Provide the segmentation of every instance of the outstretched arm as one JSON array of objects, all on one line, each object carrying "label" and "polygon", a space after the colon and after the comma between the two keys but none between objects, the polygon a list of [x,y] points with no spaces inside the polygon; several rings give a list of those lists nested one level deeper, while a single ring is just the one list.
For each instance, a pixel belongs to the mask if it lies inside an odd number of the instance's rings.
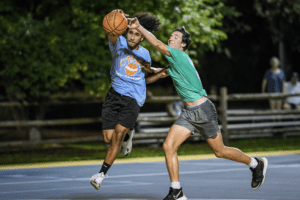
[{"label": "outstretched arm", "polygon": [[157,74],[155,71],[155,74],[146,78],[146,82],[147,84],[152,83],[156,81],[161,78],[164,78],[170,75],[167,73],[167,68],[169,67],[162,69],[161,70],[157,70]]},{"label": "outstretched arm", "polygon": [[152,69],[151,68],[150,62],[144,62],[141,64],[144,69],[148,72],[150,73],[154,73],[154,70]]},{"label": "outstretched arm", "polygon": [[134,28],[141,32],[141,33],[149,43],[157,49],[157,50],[166,55],[171,56],[171,55],[167,46],[159,40],[151,33],[145,29],[145,28],[141,26],[137,18],[128,18],[128,28]]}]

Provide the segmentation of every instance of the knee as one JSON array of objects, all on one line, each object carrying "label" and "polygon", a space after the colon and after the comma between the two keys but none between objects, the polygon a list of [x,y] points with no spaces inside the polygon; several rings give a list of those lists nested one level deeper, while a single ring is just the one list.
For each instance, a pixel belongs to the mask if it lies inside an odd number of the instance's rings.
[{"label": "knee", "polygon": [[107,144],[110,144],[111,142],[111,138],[110,138],[106,135],[104,135],[103,138],[104,138],[104,142]]},{"label": "knee", "polygon": [[163,144],[163,148],[164,152],[169,153],[167,152],[172,152],[176,151],[176,150],[171,143],[167,142],[164,142]]},{"label": "knee", "polygon": [[112,134],[110,133],[103,132],[102,134],[104,142],[108,144],[110,144],[112,139]]},{"label": "knee", "polygon": [[214,150],[214,153],[217,158],[225,158],[225,150],[223,149],[216,149],[218,150]]}]

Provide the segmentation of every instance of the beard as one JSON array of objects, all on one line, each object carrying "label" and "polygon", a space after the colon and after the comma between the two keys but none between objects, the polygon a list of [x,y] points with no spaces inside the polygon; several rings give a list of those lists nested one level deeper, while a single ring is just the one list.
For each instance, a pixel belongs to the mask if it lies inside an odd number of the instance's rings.
[{"label": "beard", "polygon": [[139,43],[134,43],[134,45],[130,45],[129,42],[127,42],[128,46],[132,49],[137,49],[135,48],[139,46]]}]

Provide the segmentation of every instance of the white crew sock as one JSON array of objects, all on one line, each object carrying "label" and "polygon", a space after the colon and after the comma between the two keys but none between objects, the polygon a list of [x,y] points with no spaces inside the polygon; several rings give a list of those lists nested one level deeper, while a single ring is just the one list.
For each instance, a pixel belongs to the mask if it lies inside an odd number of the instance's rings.
[{"label": "white crew sock", "polygon": [[250,161],[249,167],[253,169],[256,168],[256,167],[258,164],[257,160],[252,157],[251,158],[251,163]]},{"label": "white crew sock", "polygon": [[180,189],[180,182],[171,182],[171,187],[175,189]]}]

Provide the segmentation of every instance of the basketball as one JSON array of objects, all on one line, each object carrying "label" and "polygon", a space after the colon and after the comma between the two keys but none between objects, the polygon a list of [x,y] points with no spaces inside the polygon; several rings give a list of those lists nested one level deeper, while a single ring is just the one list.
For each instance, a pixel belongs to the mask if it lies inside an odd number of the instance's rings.
[{"label": "basketball", "polygon": [[127,29],[127,25],[128,26],[126,17],[120,13],[116,12],[111,12],[104,17],[103,22],[103,28],[105,32],[109,35],[119,36],[120,35],[124,34]]}]

